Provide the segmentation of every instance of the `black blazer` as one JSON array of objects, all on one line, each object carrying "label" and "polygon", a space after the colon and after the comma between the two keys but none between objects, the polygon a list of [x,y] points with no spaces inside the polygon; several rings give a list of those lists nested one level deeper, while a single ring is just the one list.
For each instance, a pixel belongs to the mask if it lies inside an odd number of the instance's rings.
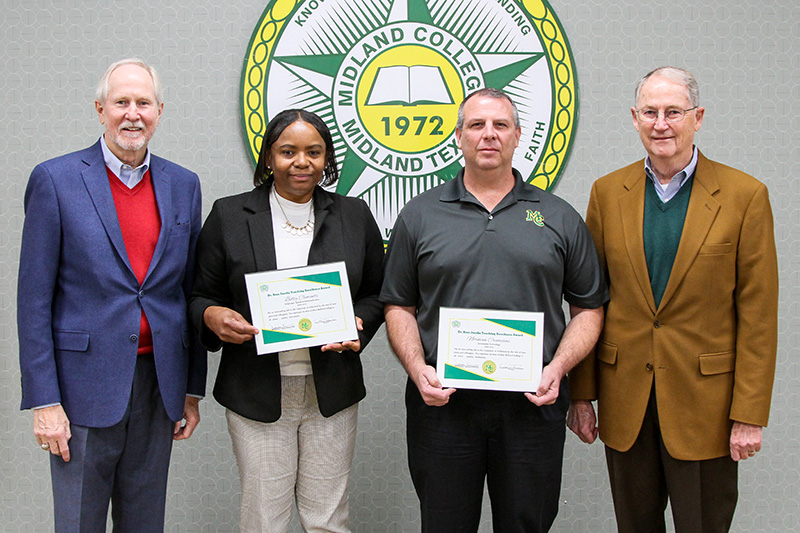
[{"label": "black blazer", "polygon": [[[243,274],[277,269],[269,195],[273,183],[269,181],[249,192],[217,200],[203,226],[198,242],[195,281],[190,302],[190,317],[204,344],[210,351],[223,349],[213,395],[220,404],[242,416],[256,421],[273,422],[280,418],[281,377],[277,354],[257,355],[254,339],[239,345],[223,342],[204,324],[203,313],[208,306],[217,305],[234,309],[250,322],[251,318]],[[380,232],[368,207],[362,200],[328,192],[318,186],[314,192],[315,228],[308,261],[309,265],[338,261],[345,261],[356,316],[362,318],[364,329],[358,333],[363,350],[383,321],[383,307],[378,299],[383,277],[384,248]],[[328,417],[360,401],[366,394],[360,355],[352,351],[323,353],[318,346],[310,349],[311,364],[321,414]]]}]

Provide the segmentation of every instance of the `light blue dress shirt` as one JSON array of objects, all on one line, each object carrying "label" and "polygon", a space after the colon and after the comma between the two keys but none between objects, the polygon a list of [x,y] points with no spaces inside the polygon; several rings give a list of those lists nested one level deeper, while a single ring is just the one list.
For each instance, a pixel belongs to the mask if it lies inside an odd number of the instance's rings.
[{"label": "light blue dress shirt", "polygon": [[105,163],[110,170],[130,189],[133,189],[142,179],[145,173],[149,169],[150,159],[150,153],[148,148],[146,154],[143,162],[140,166],[133,168],[119,160],[108,147],[103,135],[101,137],[101,146]]},{"label": "light blue dress shirt", "polygon": [[655,190],[662,202],[666,203],[674,197],[692,174],[695,172],[698,160],[698,150],[695,145],[693,148],[693,156],[688,166],[673,176],[668,184],[662,185],[652,169],[649,156],[645,160],[645,171],[647,175],[653,182],[655,186]]}]

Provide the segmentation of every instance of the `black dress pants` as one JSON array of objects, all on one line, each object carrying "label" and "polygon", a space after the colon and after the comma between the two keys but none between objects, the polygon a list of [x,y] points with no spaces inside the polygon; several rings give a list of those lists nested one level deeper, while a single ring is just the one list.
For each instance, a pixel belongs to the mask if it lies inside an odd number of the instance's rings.
[{"label": "black dress pants", "polygon": [[565,431],[563,406],[550,406],[543,409],[531,404],[522,393],[490,391],[458,390],[451,396],[448,404],[442,407],[432,407],[425,405],[415,385],[410,380],[406,390],[408,452],[411,476],[420,501],[423,532],[476,532],[479,526],[484,483],[488,484],[494,532],[544,532],[549,530],[557,514],[561,480]]}]

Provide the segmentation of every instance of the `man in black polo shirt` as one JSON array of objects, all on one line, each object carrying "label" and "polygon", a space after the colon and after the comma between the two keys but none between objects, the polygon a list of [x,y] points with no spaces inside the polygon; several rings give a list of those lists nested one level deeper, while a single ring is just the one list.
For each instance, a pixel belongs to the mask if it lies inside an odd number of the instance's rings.
[{"label": "man in black polo shirt", "polygon": [[[456,178],[411,200],[399,215],[388,247],[386,276],[380,299],[386,304],[387,331],[392,348],[409,375],[406,393],[409,468],[421,505],[422,531],[478,531],[484,483],[487,478],[495,531],[547,531],[557,515],[565,431],[565,418],[569,402],[565,374],[590,351],[600,332],[607,292],[591,237],[580,216],[565,201],[524,182],[511,163],[521,132],[516,107],[506,94],[496,89],[482,89],[466,97],[459,110],[456,137],[466,165]],[[439,307],[473,308],[541,312],[545,314],[544,366],[540,388],[529,393],[444,389],[436,374]],[[570,305],[571,321],[567,327],[562,309],[562,295]]]}]

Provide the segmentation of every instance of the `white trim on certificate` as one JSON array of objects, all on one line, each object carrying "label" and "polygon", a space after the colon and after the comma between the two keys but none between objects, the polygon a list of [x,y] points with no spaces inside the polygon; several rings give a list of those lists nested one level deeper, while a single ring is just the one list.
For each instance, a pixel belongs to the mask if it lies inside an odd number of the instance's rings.
[{"label": "white trim on certificate", "polygon": [[437,364],[437,374],[444,387],[506,391],[535,392],[541,381],[543,353],[544,313],[496,310],[451,308],[441,307],[440,311]]},{"label": "white trim on certificate", "polygon": [[257,354],[266,354],[358,339],[357,331],[345,262],[336,262],[294,268],[246,274],[245,281],[251,312],[252,322],[261,332],[256,338]]}]

